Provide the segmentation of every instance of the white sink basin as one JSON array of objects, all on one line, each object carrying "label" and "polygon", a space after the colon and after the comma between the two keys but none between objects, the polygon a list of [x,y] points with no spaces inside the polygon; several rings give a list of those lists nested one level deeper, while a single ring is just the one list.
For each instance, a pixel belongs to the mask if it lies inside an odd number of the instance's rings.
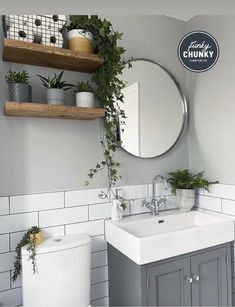
[{"label": "white sink basin", "polygon": [[106,241],[135,262],[140,265],[168,258],[205,248],[220,244],[234,240],[234,227],[233,220],[215,215],[193,211],[182,213],[178,211],[164,212],[154,218],[148,214],[133,216],[125,218],[120,223],[115,223],[110,220],[105,220],[105,231]]}]

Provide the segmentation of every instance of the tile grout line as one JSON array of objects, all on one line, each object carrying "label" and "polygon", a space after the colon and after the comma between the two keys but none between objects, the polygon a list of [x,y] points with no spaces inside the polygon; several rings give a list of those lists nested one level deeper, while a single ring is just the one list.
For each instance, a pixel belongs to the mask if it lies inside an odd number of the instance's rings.
[{"label": "tile grout line", "polygon": [[8,200],[9,212],[9,216],[11,213],[11,208],[10,203],[11,205],[11,199],[9,195]]},{"label": "tile grout line", "polygon": [[39,211],[37,211],[37,215],[38,223],[38,228],[40,226],[39,213]]},{"label": "tile grout line", "polygon": [[105,298],[109,298],[109,296],[103,296],[103,297],[92,300],[90,301],[92,302],[96,302],[94,301],[100,300]]},{"label": "tile grout line", "polygon": [[94,270],[98,268],[104,268],[108,267],[108,264],[104,264],[106,265],[96,266],[98,267],[92,267],[91,270]]},{"label": "tile grout line", "polygon": [[106,282],[110,282],[108,281],[110,280],[106,279],[98,282],[96,282],[92,284],[91,282],[91,287],[94,286],[102,284]]},{"label": "tile grout line", "polygon": [[8,244],[9,244],[8,248],[8,252],[12,251],[11,250],[11,240],[10,233],[8,233],[8,241],[9,239]]}]

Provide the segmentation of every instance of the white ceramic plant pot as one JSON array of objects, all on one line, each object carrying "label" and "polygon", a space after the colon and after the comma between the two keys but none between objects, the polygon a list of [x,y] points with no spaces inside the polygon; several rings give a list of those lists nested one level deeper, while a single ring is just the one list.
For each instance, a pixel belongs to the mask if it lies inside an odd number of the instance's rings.
[{"label": "white ceramic plant pot", "polygon": [[65,101],[65,94],[63,89],[50,88],[52,89],[47,89],[47,102],[48,104],[63,105]]},{"label": "white ceramic plant pot", "polygon": [[177,204],[180,209],[180,211],[190,211],[195,204],[195,190],[193,189],[176,189],[176,200]]},{"label": "white ceramic plant pot", "polygon": [[73,50],[75,50],[81,53],[88,54],[93,54],[94,52],[94,50],[91,44],[91,42],[93,39],[93,34],[87,31],[85,31],[82,29],[74,29],[67,32],[67,45],[68,49]]},{"label": "white ceramic plant pot", "polygon": [[94,94],[90,92],[77,92],[76,95],[76,105],[82,107],[94,107]]}]

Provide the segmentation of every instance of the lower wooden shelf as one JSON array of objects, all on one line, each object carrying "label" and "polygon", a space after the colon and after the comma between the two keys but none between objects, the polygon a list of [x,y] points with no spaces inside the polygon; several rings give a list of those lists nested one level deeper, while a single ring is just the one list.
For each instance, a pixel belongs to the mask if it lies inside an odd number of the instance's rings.
[{"label": "lower wooden shelf", "polygon": [[7,116],[30,117],[48,118],[52,118],[59,119],[57,118],[68,119],[90,120],[98,118],[101,118],[105,116],[105,110],[102,108],[92,108],[80,107],[60,105],[45,104],[37,103],[27,103],[9,102],[5,102],[4,113]]}]

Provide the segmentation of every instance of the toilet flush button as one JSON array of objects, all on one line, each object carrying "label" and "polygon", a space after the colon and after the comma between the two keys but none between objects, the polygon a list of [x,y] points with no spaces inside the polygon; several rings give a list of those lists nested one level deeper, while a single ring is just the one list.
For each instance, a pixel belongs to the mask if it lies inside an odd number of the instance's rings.
[{"label": "toilet flush button", "polygon": [[57,242],[60,242],[63,240],[61,238],[56,238],[52,241],[59,243]]}]

